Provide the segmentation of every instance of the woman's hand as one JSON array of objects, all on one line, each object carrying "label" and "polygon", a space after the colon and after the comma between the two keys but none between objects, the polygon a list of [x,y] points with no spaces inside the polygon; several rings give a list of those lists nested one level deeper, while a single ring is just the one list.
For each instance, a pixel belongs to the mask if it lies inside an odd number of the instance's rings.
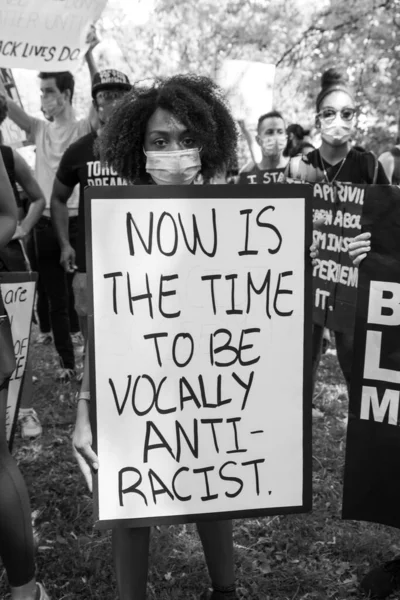
[{"label": "woman's hand", "polygon": [[362,260],[366,258],[368,253],[371,249],[371,244],[370,239],[372,233],[366,232],[355,237],[349,244],[349,255],[353,262],[354,266],[359,266]]},{"label": "woman's hand", "polygon": [[17,224],[17,226],[14,234],[12,238],[12,240],[18,240],[23,239],[26,237],[27,233],[24,229],[20,224]]},{"label": "woman's hand", "polygon": [[317,260],[319,253],[319,246],[317,243],[313,243],[310,247],[309,249],[310,251],[310,255],[312,266],[314,266],[317,264]]},{"label": "woman's hand", "polygon": [[92,492],[93,487],[92,482],[92,474],[98,470],[99,465],[98,458],[91,447],[93,442],[92,433],[89,416],[89,407],[87,401],[79,399],[78,403],[77,416],[74,433],[72,438],[74,455],[83,474],[89,489]]},{"label": "woman's hand", "polygon": [[[310,256],[313,267],[317,264],[317,260],[319,253],[319,238],[316,242],[314,237],[314,241],[310,248],[309,247],[310,252]],[[317,217],[313,222],[313,231],[318,231],[322,229],[325,223],[325,217]]]}]

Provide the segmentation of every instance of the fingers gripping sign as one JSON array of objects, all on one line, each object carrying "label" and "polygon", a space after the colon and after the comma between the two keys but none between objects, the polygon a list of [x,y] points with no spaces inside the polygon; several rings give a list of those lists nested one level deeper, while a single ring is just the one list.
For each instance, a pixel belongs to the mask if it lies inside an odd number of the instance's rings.
[{"label": "fingers gripping sign", "polygon": [[[310,247],[310,256],[313,267],[317,264],[317,259],[319,254],[319,250],[320,238],[315,239],[316,237],[314,235],[314,240],[312,245]],[[320,231],[325,224],[325,217],[319,217],[313,221],[313,231]]]},{"label": "fingers gripping sign", "polygon": [[355,237],[349,245],[349,255],[353,262],[354,266],[359,266],[362,261],[367,257],[368,253],[371,249],[371,235],[368,231]]}]

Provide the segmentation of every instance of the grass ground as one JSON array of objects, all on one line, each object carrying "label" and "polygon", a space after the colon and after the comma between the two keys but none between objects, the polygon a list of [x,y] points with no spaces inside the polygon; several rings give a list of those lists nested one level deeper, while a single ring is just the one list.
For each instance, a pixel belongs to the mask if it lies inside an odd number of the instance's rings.
[{"label": "grass ground", "polygon": [[[341,503],[347,407],[347,397],[335,355],[331,353],[324,356],[320,371],[315,403],[324,416],[314,420],[313,445],[313,476],[314,508],[312,514],[240,520],[235,523],[234,535],[238,586],[242,597],[251,600],[304,600],[355,599],[363,597],[358,593],[358,580],[371,566],[400,553],[400,535],[397,530],[372,524],[341,521]],[[74,393],[76,384],[60,385],[54,384],[55,356],[53,348],[33,345],[34,374],[39,378],[34,387],[34,405],[42,421],[44,432],[41,440],[27,444],[16,435],[14,451],[29,488],[35,520],[38,576],[45,584],[53,600],[112,600],[117,597],[111,562],[110,533],[95,531],[92,526],[91,499],[71,453],[71,436],[75,414]],[[195,600],[207,586],[208,580],[200,544],[193,525],[156,528],[153,532],[148,597],[152,600]],[[5,572],[0,568],[0,598],[8,598]]]}]

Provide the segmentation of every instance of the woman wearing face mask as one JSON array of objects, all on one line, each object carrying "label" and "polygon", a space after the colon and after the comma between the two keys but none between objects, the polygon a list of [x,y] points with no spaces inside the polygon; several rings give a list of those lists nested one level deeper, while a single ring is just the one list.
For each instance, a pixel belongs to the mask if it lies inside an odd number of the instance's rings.
[{"label": "woman wearing face mask", "polygon": [[[271,111],[261,116],[258,120],[257,129],[256,142],[261,149],[262,157],[260,162],[256,162],[252,160],[241,169],[239,183],[276,183],[284,181],[284,172],[289,159],[283,155],[287,140],[285,122],[280,112],[276,111]],[[244,122],[239,122],[246,139],[250,140],[250,135],[245,126]]]},{"label": "woman wearing face mask", "polygon": [[[146,89],[136,89],[125,96],[118,105],[103,130],[99,143],[103,158],[119,175],[136,184],[191,185],[199,174],[207,181],[225,169],[226,165],[236,156],[236,126],[220,95],[218,88],[207,78],[187,76],[177,76]],[[114,528],[112,534],[114,563],[120,600],[142,600],[146,597],[150,528]],[[197,524],[213,588],[211,600],[232,600],[236,598],[234,576],[232,521],[227,520]],[[97,458],[91,447],[92,439],[89,417],[89,376],[86,362],[83,381],[77,408],[77,420],[74,435],[74,446],[90,467],[98,469]],[[85,476],[89,483],[90,479],[86,470]]]},{"label": "woman wearing face mask", "polygon": [[[353,133],[356,113],[355,103],[351,89],[343,76],[334,69],[330,69],[323,74],[321,89],[316,100],[316,126],[320,130],[322,142],[320,148],[312,151],[305,156],[297,156],[291,159],[285,174],[290,178],[312,183],[320,182],[325,183],[332,183],[336,181],[358,184],[385,184],[389,183],[382,166],[378,162],[372,153],[366,152],[362,153],[351,148],[350,140]],[[353,332],[335,331],[337,354],[340,365],[348,387],[350,386],[353,344]],[[315,376],[321,356],[323,337],[323,327],[315,324],[313,331],[313,371]]]}]

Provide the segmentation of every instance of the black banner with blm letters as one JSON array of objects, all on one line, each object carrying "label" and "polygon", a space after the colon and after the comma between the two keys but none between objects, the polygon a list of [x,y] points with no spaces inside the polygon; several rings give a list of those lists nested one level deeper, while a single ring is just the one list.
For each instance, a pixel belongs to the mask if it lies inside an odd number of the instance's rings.
[{"label": "black banner with blm letters", "polygon": [[400,431],[399,427],[400,373],[400,188],[393,186],[371,186],[366,188],[363,216],[363,229],[371,231],[371,251],[361,265],[356,317],[355,342],[352,383],[350,397],[344,484],[343,518],[370,521],[400,527]]}]

